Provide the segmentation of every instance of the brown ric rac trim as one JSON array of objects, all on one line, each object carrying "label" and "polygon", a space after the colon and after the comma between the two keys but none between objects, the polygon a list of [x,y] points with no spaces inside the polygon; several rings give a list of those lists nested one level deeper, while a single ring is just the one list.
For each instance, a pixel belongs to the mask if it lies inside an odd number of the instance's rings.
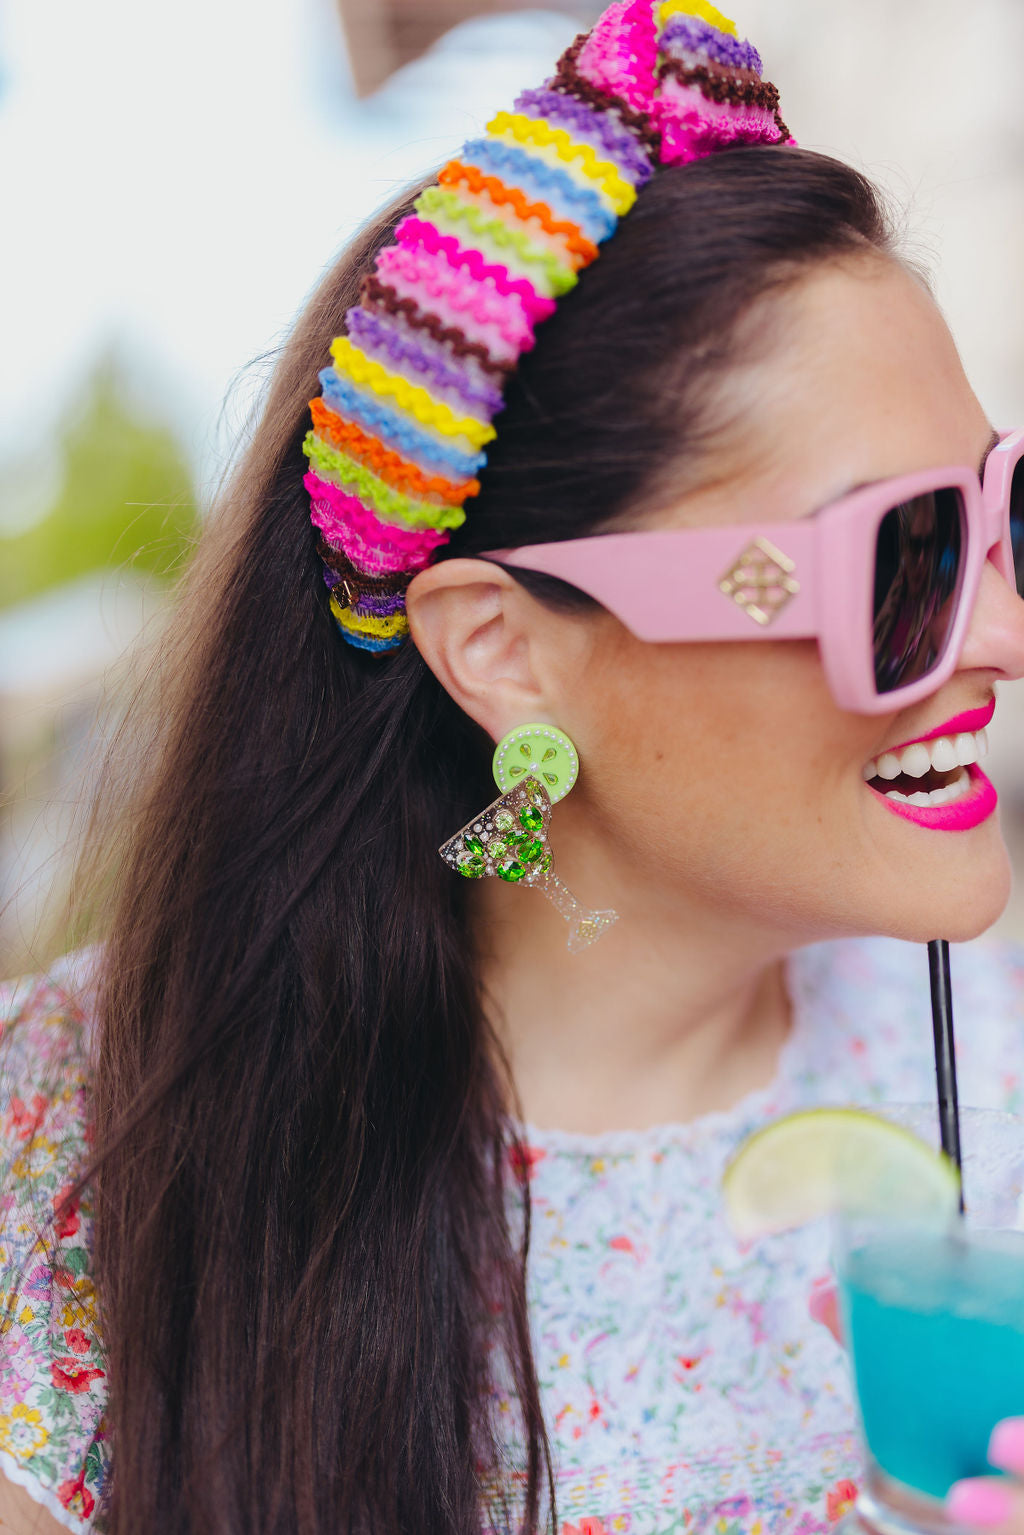
[{"label": "brown ric rac trim", "polygon": [[403,315],[409,324],[415,328],[426,330],[435,340],[450,347],[455,356],[473,356],[486,372],[503,378],[512,370],[513,364],[500,363],[493,358],[483,344],[469,340],[460,327],[448,326],[434,313],[420,309],[413,299],[401,297],[392,286],[383,282],[374,274],[370,274],[362,281],[361,298],[391,313]]},{"label": "brown ric rac trim", "polygon": [[670,75],[685,85],[696,84],[707,98],[719,103],[727,102],[738,105],[753,105],[771,112],[784,137],[789,138],[789,131],[779,113],[779,92],[772,82],[762,80],[747,70],[713,71],[704,65],[688,67],[673,59],[666,59],[659,64],[657,72],[660,79]]},{"label": "brown ric rac trim", "polygon": [[342,552],[329,544],[320,533],[317,539],[317,551],[323,563],[339,574],[347,590],[346,594],[350,599],[354,593],[382,596],[395,595],[404,592],[412,578],[412,573],[401,573],[374,577],[358,570]]},{"label": "brown ric rac trim", "polygon": [[723,82],[735,82],[745,85],[757,83],[762,84],[771,84],[763,81],[761,76],[754,71],[737,66],[730,66],[713,60],[709,60],[702,65],[689,66],[695,73],[699,71],[709,80],[713,79]]},{"label": "brown ric rac trim", "polygon": [[567,48],[558,62],[551,86],[573,96],[589,105],[601,110],[614,109],[626,127],[633,131],[655,156],[660,152],[661,136],[648,114],[633,108],[623,99],[613,93],[603,91],[580,74],[576,62],[589,34],[581,33]]}]

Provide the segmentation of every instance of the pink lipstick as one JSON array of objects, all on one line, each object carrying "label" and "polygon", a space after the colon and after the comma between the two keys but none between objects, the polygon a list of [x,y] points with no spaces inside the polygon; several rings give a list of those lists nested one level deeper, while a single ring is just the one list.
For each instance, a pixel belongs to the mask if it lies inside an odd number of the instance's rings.
[{"label": "pink lipstick", "polygon": [[903,750],[906,746],[928,741],[945,736],[953,736],[959,733],[971,733],[987,727],[993,718],[996,702],[994,697],[987,705],[963,712],[924,734],[887,749],[896,752]]},{"label": "pink lipstick", "polygon": [[872,791],[891,812],[923,827],[941,831],[963,831],[972,829],[988,819],[994,812],[999,801],[996,788],[976,763],[965,768],[970,780],[970,788],[963,796],[952,802],[935,806],[914,805],[904,801],[890,799],[872,787]]},{"label": "pink lipstick", "polygon": [[985,731],[995,713],[994,697],[987,704],[961,713],[911,739],[889,748],[865,766],[863,773],[868,786],[893,813],[926,828],[944,831],[968,831],[992,816],[999,800],[995,788],[976,762],[987,750]]}]

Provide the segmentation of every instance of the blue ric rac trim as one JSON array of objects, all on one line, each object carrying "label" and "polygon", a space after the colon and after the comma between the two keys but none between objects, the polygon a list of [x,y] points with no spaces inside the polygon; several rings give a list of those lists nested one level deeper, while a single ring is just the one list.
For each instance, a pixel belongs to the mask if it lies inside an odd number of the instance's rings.
[{"label": "blue ric rac trim", "polygon": [[383,636],[377,637],[361,634],[346,628],[335,618],[334,623],[346,642],[356,648],[373,652],[381,652],[399,648],[404,642],[404,636]]},{"label": "blue ric rac trim", "polygon": [[467,454],[443,444],[417,429],[407,417],[386,407],[372,391],[360,389],[329,366],[319,373],[323,397],[327,405],[346,418],[354,421],[368,432],[379,437],[388,446],[412,459],[425,471],[442,474],[446,477],[471,478],[486,461],[486,453]]},{"label": "blue ric rac trim", "polygon": [[594,243],[599,243],[613,234],[618,221],[614,213],[607,208],[600,195],[578,185],[569,174],[558,170],[523,150],[488,138],[470,140],[462,148],[459,158],[486,173],[494,174],[538,200],[546,201],[556,213],[576,223]]}]

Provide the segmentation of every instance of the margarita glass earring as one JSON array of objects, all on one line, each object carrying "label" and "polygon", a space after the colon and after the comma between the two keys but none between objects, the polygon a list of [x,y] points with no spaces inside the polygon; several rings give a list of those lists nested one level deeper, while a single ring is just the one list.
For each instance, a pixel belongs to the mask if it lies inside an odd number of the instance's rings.
[{"label": "margarita glass earring", "polygon": [[545,724],[525,724],[508,733],[496,746],[492,765],[495,781],[503,794],[439,848],[440,855],[454,871],[469,879],[495,876],[509,883],[520,883],[540,889],[569,924],[568,947],[575,954],[594,942],[619,918],[614,910],[595,911],[583,906],[553,872],[553,855],[547,839],[553,806],[570,792],[579,773],[579,758],[571,739],[560,730]]}]

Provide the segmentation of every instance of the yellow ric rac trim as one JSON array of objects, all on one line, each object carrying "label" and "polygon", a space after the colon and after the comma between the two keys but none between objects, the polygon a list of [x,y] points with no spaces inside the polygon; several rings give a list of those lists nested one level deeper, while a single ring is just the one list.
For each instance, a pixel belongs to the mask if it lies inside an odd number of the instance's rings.
[{"label": "yellow ric rac trim", "polygon": [[335,368],[349,375],[357,384],[365,384],[378,396],[392,396],[399,405],[424,424],[433,427],[445,436],[462,436],[477,450],[496,436],[495,427],[470,417],[459,417],[446,405],[434,399],[426,389],[411,384],[399,374],[392,373],[351,343],[347,337],[339,337],[332,342],[331,353]]},{"label": "yellow ric rac trim", "polygon": [[543,118],[533,119],[520,114],[501,112],[487,125],[487,131],[495,136],[508,132],[521,143],[534,143],[553,146],[560,158],[566,161],[579,161],[585,175],[599,184],[607,196],[615,212],[620,216],[629,211],[636,199],[635,189],[623,179],[614,165],[608,161],[599,159],[592,146],[575,141],[565,129],[554,128]]},{"label": "yellow ric rac trim", "polygon": [[343,607],[332,592],[330,599],[330,606],[333,615],[345,628],[376,637],[391,637],[395,635],[408,633],[408,621],[406,615],[401,612],[381,618],[357,614]]},{"label": "yellow ric rac trim", "polygon": [[438,215],[449,221],[466,223],[476,236],[486,238],[501,251],[513,250],[525,264],[541,267],[554,297],[561,296],[576,286],[577,278],[575,272],[550,251],[539,247],[520,230],[513,229],[500,217],[488,214],[477,205],[468,202],[455,192],[432,185],[416,199],[415,209],[431,219]]},{"label": "yellow ric rac trim", "polygon": [[733,36],[738,36],[736,24],[726,16],[707,0],[663,0],[659,7],[657,17],[659,29],[663,28],[670,16],[677,14],[687,14],[696,16],[704,20],[721,31]]},{"label": "yellow ric rac trim", "polygon": [[356,494],[384,520],[411,529],[431,528],[437,530],[458,528],[466,521],[466,515],[461,506],[441,505],[411,498],[390,486],[350,456],[310,431],[305,438],[302,450],[321,476],[333,479],[351,494]]}]

